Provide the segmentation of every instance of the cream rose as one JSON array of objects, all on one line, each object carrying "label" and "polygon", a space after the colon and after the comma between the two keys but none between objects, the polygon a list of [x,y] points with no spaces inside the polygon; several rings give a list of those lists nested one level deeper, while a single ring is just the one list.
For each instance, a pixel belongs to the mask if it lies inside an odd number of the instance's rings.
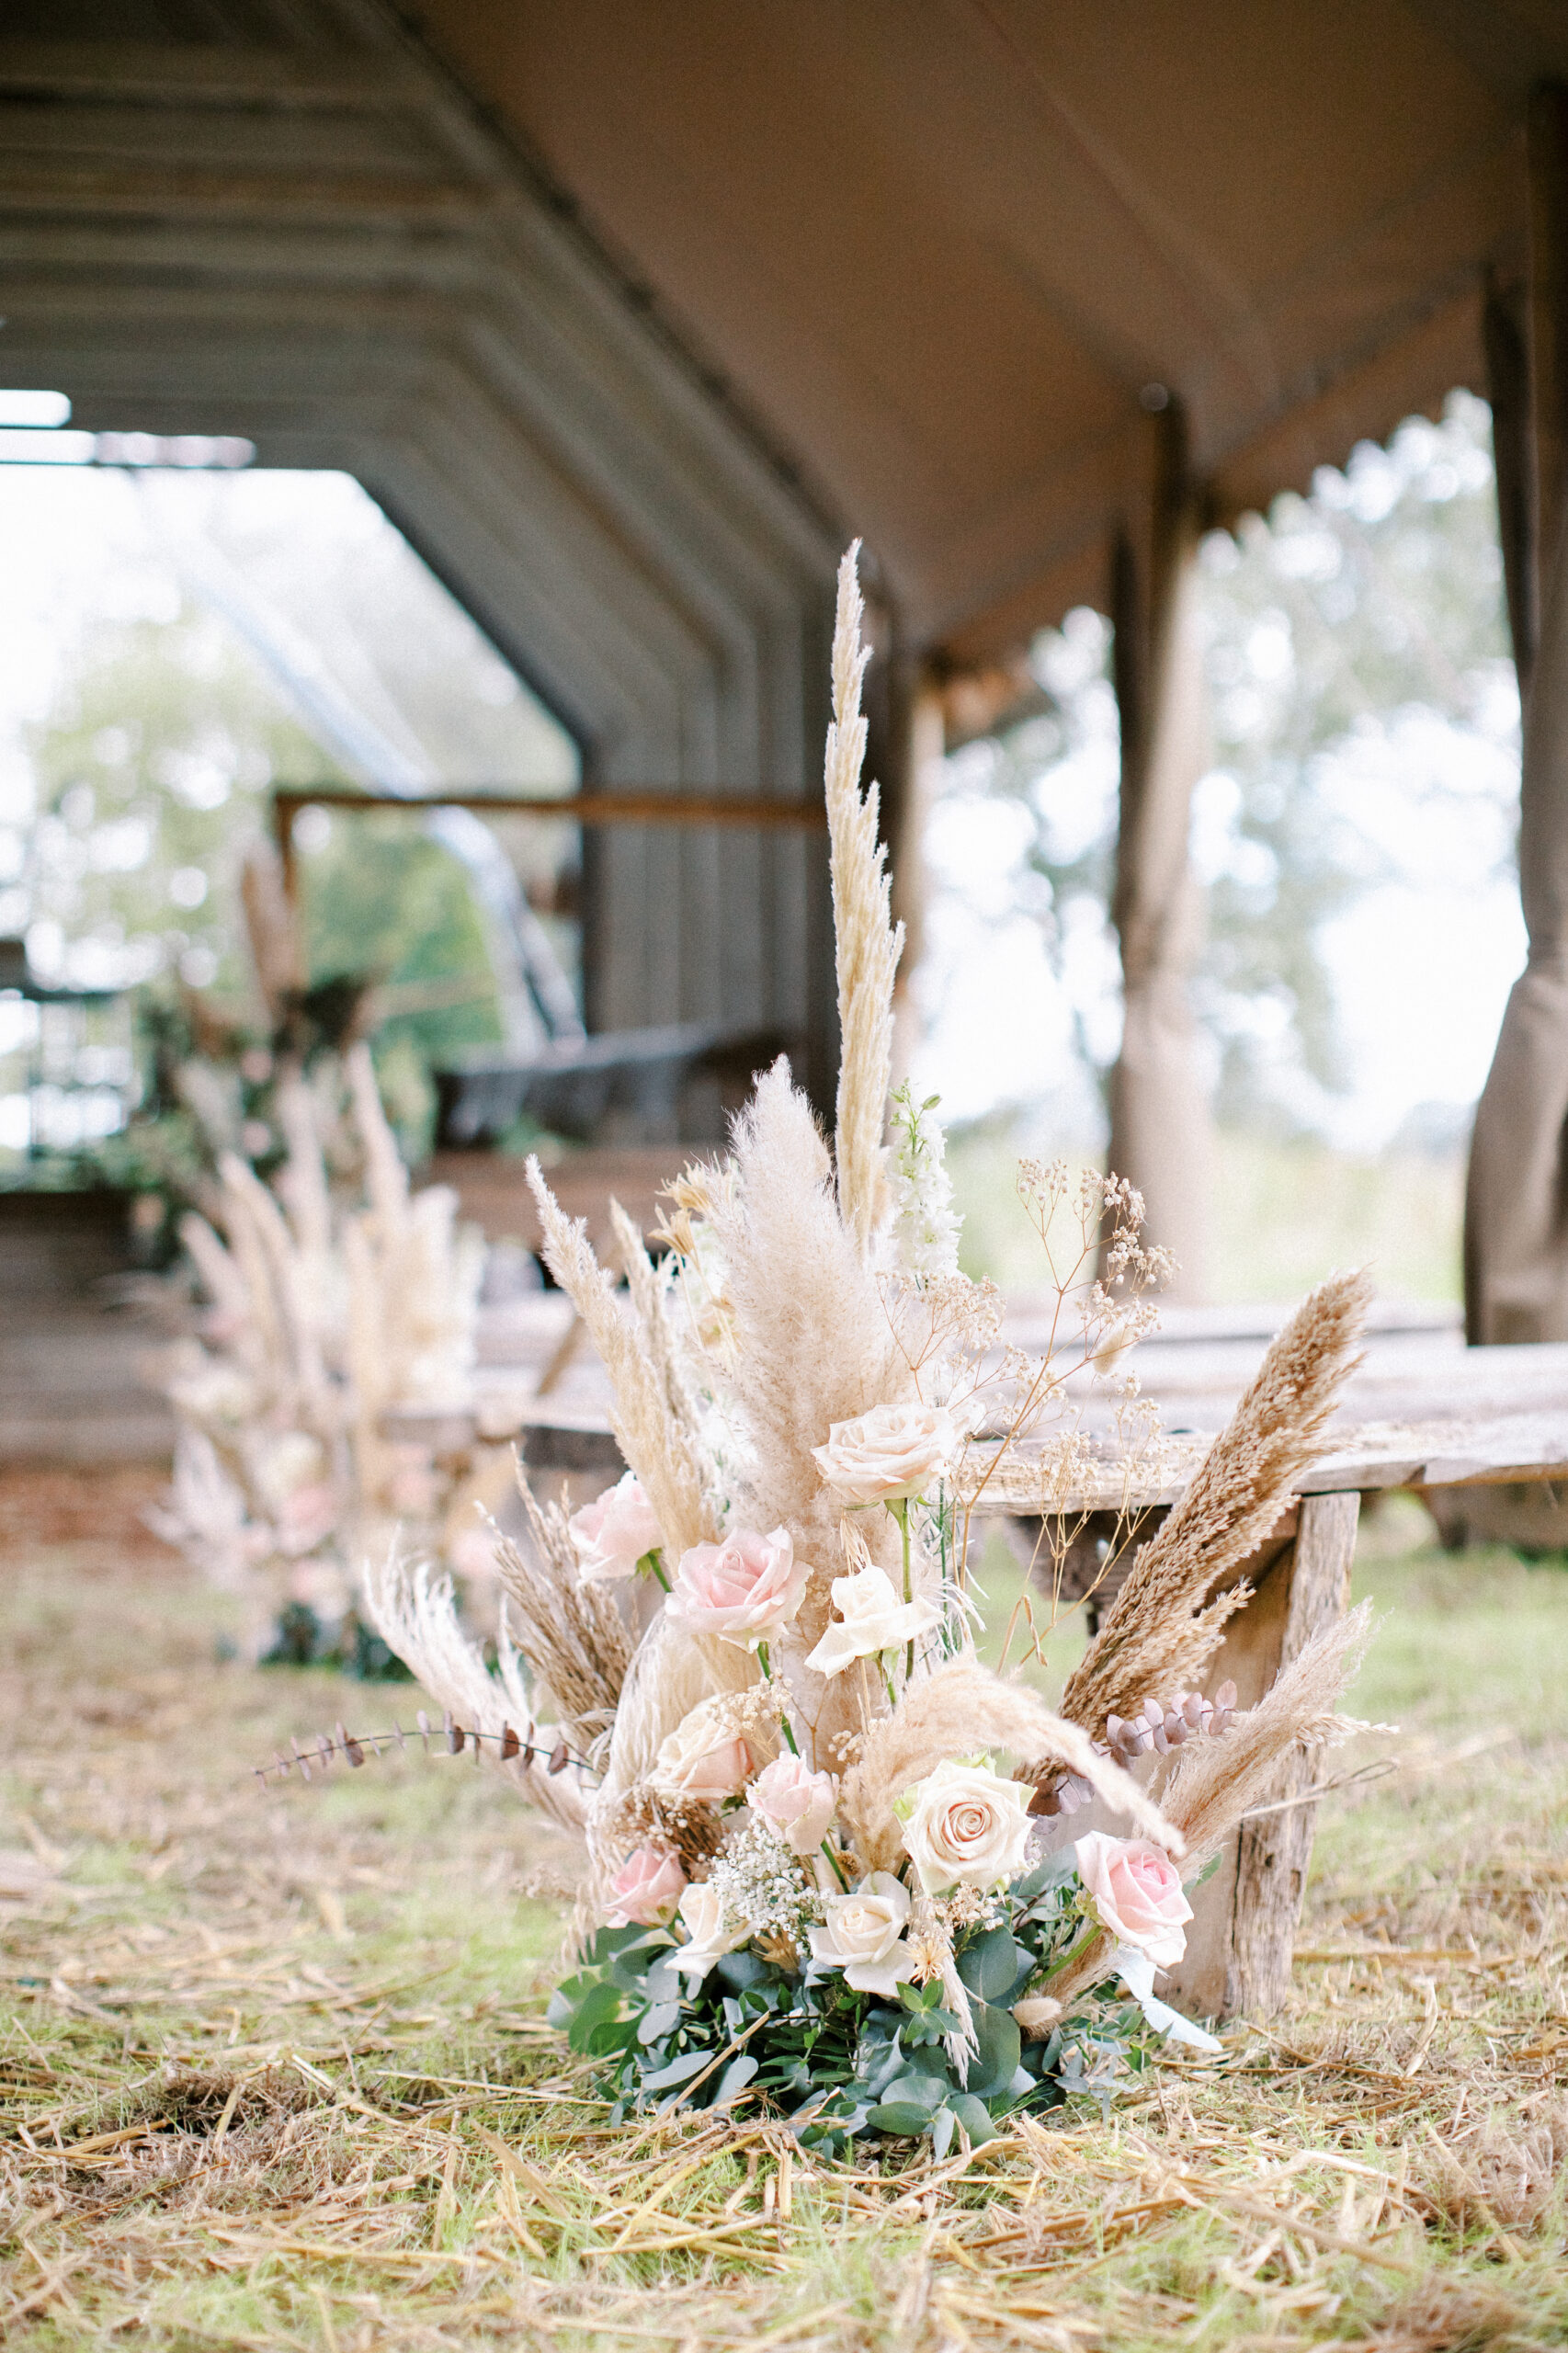
[{"label": "cream rose", "polygon": [[738,1795],[759,1764],[745,1738],[729,1727],[722,1700],[710,1698],[691,1711],[660,1745],[649,1780],[656,1795],[715,1802]]},{"label": "cream rose", "polygon": [[857,1659],[903,1646],[937,1624],[941,1612],[935,1604],[918,1597],[904,1604],[886,1572],[873,1565],[846,1577],[833,1580],[832,1597],[840,1618],[829,1625],[804,1664],[824,1677],[835,1677]]},{"label": "cream rose", "polygon": [[833,1819],[836,1802],[836,1783],[829,1773],[812,1770],[799,1756],[786,1752],[776,1757],[746,1790],[746,1800],[753,1812],[782,1835],[793,1852],[801,1859],[814,1854],[822,1845]]},{"label": "cream rose", "polygon": [[744,1922],[737,1930],[728,1927],[722,1902],[717,1891],[708,1882],[688,1883],[678,1902],[677,1915],[690,1940],[666,1955],[671,1967],[698,1980],[705,1978],[723,1953],[736,1949],[746,1940],[749,1932]]},{"label": "cream rose", "polygon": [[665,1612],[695,1631],[711,1633],[750,1650],[774,1640],[798,1611],[810,1574],[810,1564],[795,1561],[790,1533],[781,1526],[766,1536],[746,1530],[735,1530],[720,1544],[702,1543],[688,1549],[681,1557]]},{"label": "cream rose", "polygon": [[926,1893],[944,1894],[961,1882],[985,1890],[1013,1878],[1023,1869],[1031,1824],[1028,1809],[1030,1790],[982,1765],[944,1760],[910,1792],[909,1810],[903,1827],[903,1843]]},{"label": "cream rose", "polygon": [[1184,1893],[1177,1870],[1165,1851],[1149,1841],[1127,1841],[1096,1831],[1077,1840],[1074,1851],[1078,1872],[1098,1922],[1121,1943],[1144,1952],[1161,1969],[1174,1967],[1185,1956],[1186,1925],[1195,1915]]},{"label": "cream rose", "polygon": [[848,1893],[825,1900],[825,1925],[810,1929],[813,1961],[842,1970],[846,1983],[854,1989],[894,1998],[899,1983],[907,1981],[911,1957],[903,1935],[912,1909],[910,1893],[895,1876],[881,1871],[872,1873]]},{"label": "cream rose", "polygon": [[959,1450],[959,1433],[949,1413],[918,1403],[879,1405],[853,1421],[832,1424],[827,1442],[812,1449],[824,1483],[858,1506],[894,1502],[922,1493],[943,1474]]},{"label": "cream rose", "polygon": [[627,1577],[635,1572],[641,1560],[662,1541],[654,1513],[635,1476],[629,1471],[619,1483],[572,1516],[567,1526],[577,1556],[579,1574],[586,1582]]},{"label": "cream rose", "polygon": [[633,1852],[611,1881],[611,1904],[605,1916],[610,1926],[664,1926],[670,1920],[687,1884],[687,1876],[676,1856],[645,1847]]}]

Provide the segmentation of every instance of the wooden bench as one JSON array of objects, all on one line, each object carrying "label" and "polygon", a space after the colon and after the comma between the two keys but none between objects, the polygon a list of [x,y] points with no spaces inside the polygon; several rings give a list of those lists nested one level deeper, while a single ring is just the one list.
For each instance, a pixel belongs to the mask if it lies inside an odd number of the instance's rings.
[{"label": "wooden bench", "polygon": [[[1298,1499],[1261,1552],[1238,1571],[1255,1585],[1253,1599],[1233,1619],[1205,1681],[1208,1690],[1233,1679],[1242,1706],[1253,1704],[1316,1630],[1346,1609],[1362,1496],[1397,1488],[1439,1497],[1482,1496],[1505,1487],[1568,1488],[1568,1346],[1463,1349],[1442,1321],[1415,1336],[1387,1327],[1370,1336],[1366,1367],[1346,1386],[1344,1410],[1330,1430],[1330,1448],[1301,1481]],[[1320,1760],[1305,1756],[1289,1768],[1283,1784],[1233,1837],[1219,1869],[1198,1892],[1187,1957],[1171,1979],[1171,1999],[1198,2016],[1267,2015],[1284,1995],[1312,1851]],[[1224,1364],[1190,1353],[1184,1369],[1173,1342],[1146,1343],[1139,1358],[1169,1433],[1158,1472],[1128,1488],[1107,1447],[1103,1479],[1054,1500],[1062,1515],[1168,1509],[1177,1499],[1264,1351],[1267,1333],[1194,1347],[1225,1348]],[[590,1357],[574,1397],[492,1395],[475,1410],[470,1427],[494,1441],[513,1437],[534,1463],[612,1476],[619,1462],[605,1415],[603,1377]],[[983,1518],[1028,1514],[1028,1472],[1020,1471],[1005,1492],[989,1492],[979,1507]],[[1105,1421],[1104,1410],[1085,1394],[1085,1427]],[[1366,1414],[1379,1404],[1403,1409],[1383,1418]]]}]

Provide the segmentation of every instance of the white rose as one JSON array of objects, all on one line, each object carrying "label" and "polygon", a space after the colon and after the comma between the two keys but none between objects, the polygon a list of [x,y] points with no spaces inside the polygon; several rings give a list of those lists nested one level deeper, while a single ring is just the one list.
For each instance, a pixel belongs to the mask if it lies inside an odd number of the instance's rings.
[{"label": "white rose", "polygon": [[909,1891],[892,1874],[881,1871],[872,1873],[849,1893],[826,1899],[826,1925],[810,1930],[813,1961],[843,1971],[846,1982],[854,1989],[893,1999],[900,1982],[909,1982],[910,1954],[903,1935],[912,1909]]},{"label": "white rose", "polygon": [[922,1635],[939,1621],[941,1612],[936,1605],[920,1597],[904,1604],[886,1572],[873,1565],[846,1577],[833,1580],[832,1595],[840,1620],[830,1623],[804,1664],[826,1678],[839,1674],[856,1659],[902,1646]]},{"label": "white rose", "polygon": [[1023,1869],[1031,1824],[1028,1788],[1000,1776],[987,1767],[945,1760],[914,1788],[902,1836],[923,1888],[927,1894],[947,1893],[960,1882],[986,1890],[1016,1876]]},{"label": "white rose", "polygon": [[897,1501],[922,1493],[941,1476],[956,1456],[960,1441],[957,1427],[949,1412],[917,1403],[879,1405],[853,1421],[832,1424],[827,1442],[812,1449],[824,1483],[858,1506]]},{"label": "white rose", "polygon": [[655,1793],[664,1797],[716,1802],[739,1794],[760,1761],[746,1739],[728,1725],[726,1705],[718,1698],[700,1702],[661,1744],[649,1780]]},{"label": "white rose", "polygon": [[710,1882],[689,1883],[681,1896],[676,1915],[687,1931],[689,1941],[668,1954],[669,1965],[697,1981],[706,1978],[721,1956],[744,1945],[749,1933],[744,1924],[734,1931],[727,1927],[722,1899]]}]

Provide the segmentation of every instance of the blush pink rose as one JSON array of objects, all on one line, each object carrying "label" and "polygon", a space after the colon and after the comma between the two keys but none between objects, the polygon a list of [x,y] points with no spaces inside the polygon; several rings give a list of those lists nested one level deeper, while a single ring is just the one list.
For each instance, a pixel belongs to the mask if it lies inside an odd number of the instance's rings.
[{"label": "blush pink rose", "polygon": [[782,1751],[757,1777],[745,1792],[749,1808],[781,1834],[797,1857],[814,1855],[825,1837],[835,1810],[836,1791],[833,1777],[825,1772],[812,1770],[798,1755]]},{"label": "blush pink rose", "polygon": [[638,1848],[622,1866],[611,1884],[611,1904],[605,1916],[610,1926],[665,1926],[672,1919],[687,1884],[687,1876],[675,1856],[649,1847]]},{"label": "blush pink rose", "polygon": [[1119,1942],[1144,1952],[1162,1969],[1179,1963],[1185,1952],[1185,1925],[1195,1916],[1182,1889],[1179,1874],[1168,1856],[1152,1842],[1121,1840],[1096,1831],[1078,1840],[1074,1850],[1078,1871],[1096,1918]]},{"label": "blush pink rose", "polygon": [[710,1633],[750,1650],[775,1639],[798,1611],[810,1573],[809,1564],[794,1560],[792,1538],[782,1527],[765,1536],[743,1529],[733,1532],[722,1544],[698,1544],[681,1556],[666,1613],[694,1631]]},{"label": "blush pink rose", "polygon": [[662,1544],[654,1513],[635,1476],[628,1472],[618,1483],[571,1517],[567,1527],[578,1558],[579,1574],[588,1582],[632,1575],[643,1556]]}]

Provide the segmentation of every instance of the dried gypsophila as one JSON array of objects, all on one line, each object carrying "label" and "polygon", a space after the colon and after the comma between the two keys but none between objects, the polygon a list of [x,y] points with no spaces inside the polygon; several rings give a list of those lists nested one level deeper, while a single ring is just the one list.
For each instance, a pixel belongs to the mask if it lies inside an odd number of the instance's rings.
[{"label": "dried gypsophila", "polygon": [[676,1799],[654,1791],[647,1782],[637,1783],[614,1802],[595,1830],[596,1847],[603,1854],[622,1855],[642,1844],[675,1853],[690,1881],[706,1878],[724,1837],[724,1825],[718,1809],[703,1801]]},{"label": "dried gypsophila", "polygon": [[960,1885],[947,1894],[930,1899],[930,1908],[934,1920],[952,1938],[977,1928],[991,1928],[1004,1922],[1008,1915],[1005,1890],[995,1889],[987,1891],[970,1885]]},{"label": "dried gypsophila", "polygon": [[805,1944],[808,1927],[825,1918],[823,1898],[786,1841],[768,1823],[754,1819],[744,1828],[730,1833],[708,1874],[709,1883],[720,1896],[729,1925],[756,1938],[777,1938],[788,1940],[797,1950]]}]

